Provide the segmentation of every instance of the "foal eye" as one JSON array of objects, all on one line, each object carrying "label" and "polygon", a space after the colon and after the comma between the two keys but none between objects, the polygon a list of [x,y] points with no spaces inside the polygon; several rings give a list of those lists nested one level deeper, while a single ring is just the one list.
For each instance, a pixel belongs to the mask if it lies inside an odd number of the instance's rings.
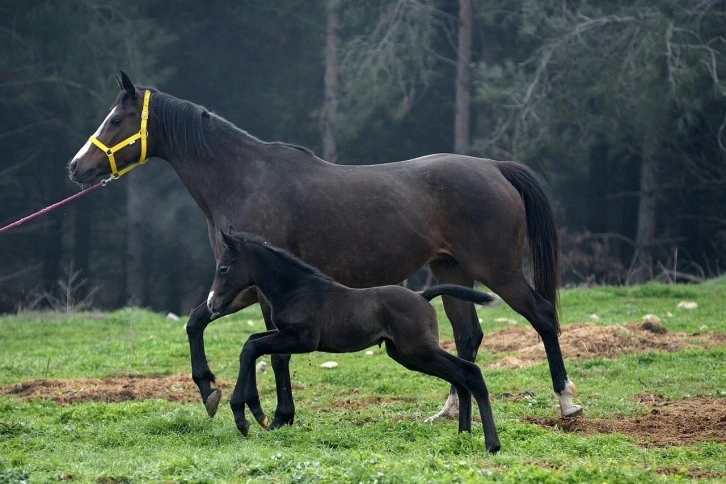
[{"label": "foal eye", "polygon": [[112,119],[111,120],[110,122],[112,126],[118,126],[120,125],[122,121],[121,118],[116,117]]},{"label": "foal eye", "polygon": [[220,266],[218,272],[221,274],[227,274],[228,270],[229,270],[229,266]]}]

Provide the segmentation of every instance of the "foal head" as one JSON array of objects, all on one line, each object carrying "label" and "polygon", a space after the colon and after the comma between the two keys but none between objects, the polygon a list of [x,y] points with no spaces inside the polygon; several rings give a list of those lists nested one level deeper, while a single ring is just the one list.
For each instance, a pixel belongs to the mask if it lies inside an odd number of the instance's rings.
[{"label": "foal head", "polygon": [[220,232],[225,245],[223,252],[218,262],[214,280],[207,301],[208,309],[213,313],[223,313],[241,291],[255,284],[243,262],[242,243],[231,226],[228,233]]},{"label": "foal head", "polygon": [[120,92],[113,104],[109,113],[95,132],[72,159],[68,166],[70,179],[76,183],[91,184],[108,175],[117,176],[136,164],[145,162],[151,155],[151,146],[147,146],[148,125],[151,91],[137,89],[126,74],[121,71],[121,78],[116,76]]}]

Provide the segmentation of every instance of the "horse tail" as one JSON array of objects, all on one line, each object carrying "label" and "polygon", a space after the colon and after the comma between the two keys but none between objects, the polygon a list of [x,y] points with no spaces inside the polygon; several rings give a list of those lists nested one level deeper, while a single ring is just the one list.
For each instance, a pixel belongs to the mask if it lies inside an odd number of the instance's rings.
[{"label": "horse tail", "polygon": [[474,290],[466,287],[453,284],[444,284],[433,286],[419,293],[423,297],[428,301],[430,301],[437,296],[444,295],[479,304],[487,304],[491,302],[495,299],[492,295]]},{"label": "horse tail", "polygon": [[553,305],[556,330],[560,332],[558,313],[558,288],[560,284],[560,253],[559,240],[554,212],[544,180],[530,169],[524,165],[514,162],[498,162],[497,166],[502,174],[518,191],[524,203],[526,215],[527,233],[532,259],[533,277],[535,289],[538,293]]}]

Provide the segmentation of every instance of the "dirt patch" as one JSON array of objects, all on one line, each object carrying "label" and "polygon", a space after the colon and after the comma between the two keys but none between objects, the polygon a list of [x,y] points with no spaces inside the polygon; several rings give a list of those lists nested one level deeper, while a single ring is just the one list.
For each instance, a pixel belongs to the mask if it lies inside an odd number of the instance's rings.
[{"label": "dirt patch", "polygon": [[366,397],[352,398],[348,397],[344,398],[334,399],[325,407],[330,411],[338,411],[342,410],[347,411],[357,411],[371,407],[380,407],[388,405],[406,403],[410,404],[418,401],[414,398],[405,396],[399,397],[364,396]]},{"label": "dirt patch", "polygon": [[[588,323],[564,326],[559,342],[565,359],[584,359],[600,357],[612,358],[624,355],[652,351],[678,351],[690,348],[707,348],[726,345],[726,333],[705,333],[689,335],[683,332],[670,332],[661,326],[653,323],[629,323],[624,325],[603,326]],[[530,328],[508,328],[485,337],[481,349],[493,353],[513,353],[489,364],[488,368],[518,368],[530,366],[546,361],[544,348],[536,332]],[[441,341],[441,346],[448,351],[456,350],[454,340]]]},{"label": "dirt patch", "polygon": [[698,468],[680,467],[667,467],[654,470],[659,474],[670,476],[678,476],[691,479],[717,479],[722,478],[725,474],[716,473]]},{"label": "dirt patch", "polygon": [[[119,402],[152,399],[162,399],[177,402],[201,402],[200,396],[190,374],[169,376],[153,375],[141,375],[123,376],[98,379],[78,379],[56,380],[41,379],[24,382],[19,384],[0,387],[0,394],[9,395],[24,399],[46,398],[54,401],[62,405],[66,405],[88,402]],[[217,387],[226,388],[232,387],[232,382],[217,380]]]},{"label": "dirt patch", "polygon": [[532,417],[526,419],[528,422],[547,427],[558,428],[566,432],[572,432],[586,435],[619,433],[633,437],[639,444],[660,447],[665,446],[689,444],[705,441],[726,443],[726,399],[699,397],[684,399],[669,399],[647,395],[639,399],[650,410],[645,415],[621,419],[593,419],[583,418],[571,419]]}]

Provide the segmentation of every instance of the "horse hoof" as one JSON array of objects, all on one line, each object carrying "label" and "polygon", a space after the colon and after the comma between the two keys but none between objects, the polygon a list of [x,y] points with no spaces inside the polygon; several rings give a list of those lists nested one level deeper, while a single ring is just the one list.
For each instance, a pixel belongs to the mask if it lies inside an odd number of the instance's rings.
[{"label": "horse hoof", "polygon": [[293,418],[287,418],[275,417],[272,422],[267,428],[267,430],[275,430],[282,427],[286,425],[292,425],[294,420],[294,416]]},{"label": "horse hoof", "polygon": [[264,417],[259,423],[264,429],[268,429],[270,424],[269,418],[265,415]]},{"label": "horse hoof", "polygon": [[210,418],[214,417],[216,414],[218,409],[222,394],[219,389],[215,388],[207,397],[204,401],[204,405],[207,412]]},{"label": "horse hoof", "polygon": [[450,394],[441,410],[436,414],[423,420],[426,423],[434,423],[440,420],[457,418],[459,414],[459,400],[456,394],[452,395]]},{"label": "horse hoof", "polygon": [[569,419],[572,418],[576,418],[582,415],[584,411],[583,407],[579,405],[573,405],[567,409],[567,412],[561,409],[561,417]]},{"label": "horse hoof", "polygon": [[236,425],[244,437],[248,437],[250,425],[250,423],[246,420]]},{"label": "horse hoof", "polygon": [[486,448],[487,452],[491,454],[495,454],[498,453],[501,447],[499,442],[495,443],[497,444],[491,445],[487,445]]}]

